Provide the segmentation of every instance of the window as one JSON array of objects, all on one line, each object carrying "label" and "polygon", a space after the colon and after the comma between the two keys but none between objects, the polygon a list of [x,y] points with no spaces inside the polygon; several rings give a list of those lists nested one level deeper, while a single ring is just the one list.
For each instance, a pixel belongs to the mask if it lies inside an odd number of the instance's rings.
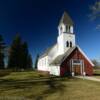
[{"label": "window", "polygon": [[77,64],[75,63],[81,63],[81,60],[74,59],[73,62],[73,63]]},{"label": "window", "polygon": [[72,42],[70,40],[70,47],[72,47]]},{"label": "window", "polygon": [[62,25],[60,29],[62,32]]},{"label": "window", "polygon": [[68,32],[68,25],[66,25],[66,32]]},{"label": "window", "polygon": [[61,34],[62,32],[62,25],[60,28]]},{"label": "window", "polygon": [[69,33],[70,31],[70,25],[69,27]]},{"label": "window", "polygon": [[69,42],[67,40],[66,45],[66,47],[69,47]]},{"label": "window", "polygon": [[46,65],[46,57],[45,59],[45,67]]},{"label": "window", "polygon": [[66,25],[66,32],[70,32],[70,26]]}]

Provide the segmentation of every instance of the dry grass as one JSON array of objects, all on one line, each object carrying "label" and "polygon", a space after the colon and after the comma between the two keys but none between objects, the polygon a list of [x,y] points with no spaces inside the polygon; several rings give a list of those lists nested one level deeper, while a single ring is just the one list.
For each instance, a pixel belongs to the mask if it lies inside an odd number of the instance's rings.
[{"label": "dry grass", "polygon": [[57,99],[62,100],[100,100],[100,93],[99,95],[100,91],[99,93],[100,89],[99,83],[100,85],[100,83],[95,82],[91,81],[83,80],[79,79],[75,79],[71,80],[70,79],[67,81],[62,82],[64,86],[64,87],[63,91],[58,91],[55,93],[50,95],[45,99],[48,100],[59,100]]},{"label": "dry grass", "polygon": [[94,69],[94,75],[99,76],[100,76],[100,69]]},{"label": "dry grass", "polygon": [[[17,72],[17,73],[16,72],[9,75],[8,75],[2,78],[2,80],[0,80],[0,98],[6,97],[5,98],[9,98],[9,99],[5,99],[5,100],[17,100],[15,98],[18,98],[18,100],[100,100],[100,83],[99,82],[89,81],[88,80],[76,79],[76,78],[50,78],[49,76],[48,79],[45,80],[43,80],[43,78],[38,79],[37,81],[34,81],[34,78],[35,77],[34,74],[38,74],[35,72],[32,73],[32,72],[22,72],[20,73]],[[30,77],[30,76],[34,76],[34,77]]]},{"label": "dry grass", "polygon": [[94,76],[93,77],[100,79],[100,69],[95,69],[94,72]]},{"label": "dry grass", "polygon": [[[45,73],[43,73],[35,71],[30,71],[26,72],[28,71],[20,72],[13,72],[9,71],[11,72],[7,71],[2,71],[2,73],[0,79],[11,80],[25,80],[29,79],[27,80],[37,78],[43,78],[41,77],[45,78],[48,77],[46,78],[50,77]],[[4,73],[4,74],[3,75],[3,73]]]}]

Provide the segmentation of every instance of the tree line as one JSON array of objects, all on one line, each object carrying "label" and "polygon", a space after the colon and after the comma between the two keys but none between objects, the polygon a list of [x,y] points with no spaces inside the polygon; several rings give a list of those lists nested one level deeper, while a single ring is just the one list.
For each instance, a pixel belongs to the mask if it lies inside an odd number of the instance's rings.
[{"label": "tree line", "polygon": [[[33,66],[32,58],[30,52],[29,54],[28,46],[27,42],[23,41],[22,40],[19,34],[17,34],[14,38],[9,48],[7,49],[5,42],[4,44],[4,40],[1,34],[0,37],[0,69],[5,69],[5,63],[7,63],[7,65],[6,69],[12,69],[16,71],[25,70],[29,70],[33,68],[32,66]],[[8,60],[5,59],[9,58],[8,59]],[[7,53],[7,58],[6,56]]]},{"label": "tree line", "polygon": [[96,59],[93,59],[92,61],[94,65],[95,70],[96,69],[100,69],[100,61]]},{"label": "tree line", "polygon": [[[29,53],[28,46],[27,42],[23,41],[22,40],[19,34],[16,34],[16,35],[13,40],[11,44],[7,50],[7,47],[1,34],[0,37],[0,69],[12,69],[16,71],[24,70],[28,70],[33,69],[33,64],[31,54]],[[95,67],[96,68],[100,68],[100,62],[99,62],[95,59],[91,61],[94,63]],[[34,68],[37,69],[37,65],[39,56],[37,53],[36,59],[34,64]],[[5,67],[5,63],[6,63],[7,67]],[[5,59],[9,58],[8,59],[8,60]],[[7,58],[6,56],[7,53]]]}]

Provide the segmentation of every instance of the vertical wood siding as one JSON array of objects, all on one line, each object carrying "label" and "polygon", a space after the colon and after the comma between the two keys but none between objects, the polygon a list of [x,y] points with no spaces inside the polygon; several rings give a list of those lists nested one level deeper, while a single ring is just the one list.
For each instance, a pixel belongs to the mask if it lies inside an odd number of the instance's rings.
[{"label": "vertical wood siding", "polygon": [[83,54],[82,56],[82,54],[78,49],[77,47],[69,56],[69,57],[66,58],[62,63],[60,67],[60,75],[62,76],[67,75],[71,75],[70,68],[70,60],[73,59],[80,59],[84,61],[84,66],[86,74],[87,75],[91,76],[92,74],[93,76],[93,67],[84,56]]}]

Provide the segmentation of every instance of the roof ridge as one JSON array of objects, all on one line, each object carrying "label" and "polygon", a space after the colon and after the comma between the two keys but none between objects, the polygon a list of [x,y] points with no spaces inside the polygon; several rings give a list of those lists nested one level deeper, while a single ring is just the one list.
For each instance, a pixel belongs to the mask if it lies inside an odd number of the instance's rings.
[{"label": "roof ridge", "polygon": [[48,55],[48,54],[55,45],[56,47],[56,44],[52,45],[52,46],[45,49],[45,50],[39,58],[41,58],[47,55]]}]

